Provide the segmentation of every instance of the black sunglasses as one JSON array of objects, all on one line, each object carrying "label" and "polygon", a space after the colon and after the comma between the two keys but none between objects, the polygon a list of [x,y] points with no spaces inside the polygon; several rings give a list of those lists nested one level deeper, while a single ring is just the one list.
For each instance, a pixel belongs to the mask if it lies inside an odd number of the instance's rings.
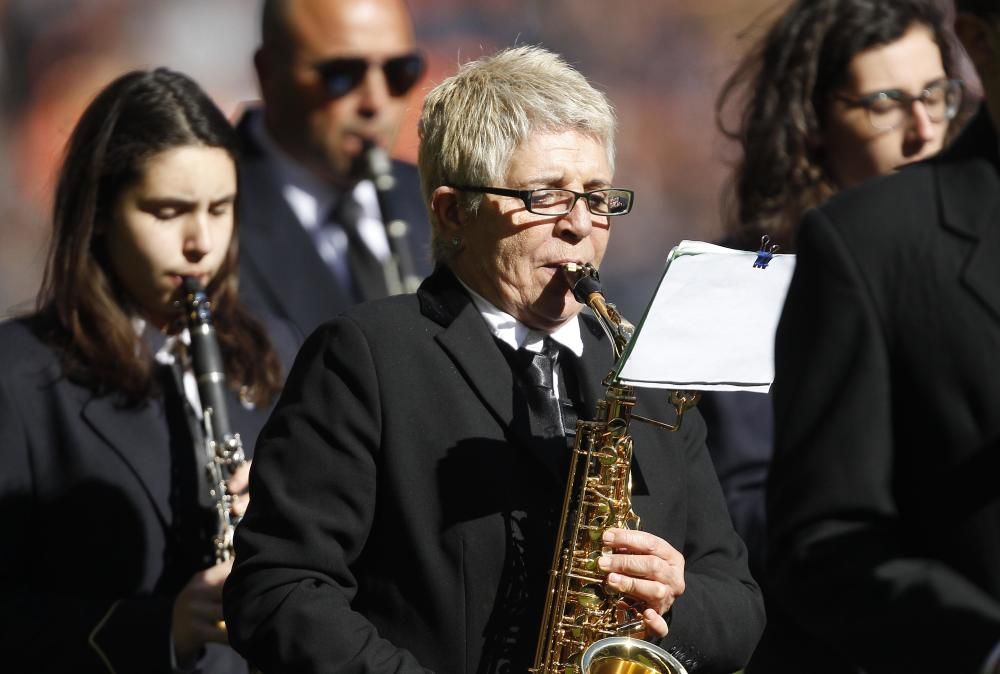
[{"label": "black sunglasses", "polygon": [[341,57],[329,59],[318,63],[313,66],[322,79],[327,95],[331,98],[343,97],[359,85],[365,78],[368,68],[373,65],[381,66],[390,94],[394,96],[402,96],[412,88],[424,73],[426,62],[424,57],[419,51],[390,58],[380,62],[374,62],[362,57]]}]

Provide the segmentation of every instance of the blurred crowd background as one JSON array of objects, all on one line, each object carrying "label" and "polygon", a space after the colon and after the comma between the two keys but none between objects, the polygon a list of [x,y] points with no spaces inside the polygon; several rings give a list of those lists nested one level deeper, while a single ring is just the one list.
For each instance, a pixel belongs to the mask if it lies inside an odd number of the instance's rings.
[{"label": "blurred crowd background", "polygon": [[[655,288],[670,248],[683,239],[713,240],[721,236],[724,183],[738,151],[716,128],[714,104],[718,90],[750,43],[788,3],[779,0],[410,0],[420,44],[429,57],[431,71],[419,87],[423,92],[452,73],[460,63],[514,44],[538,44],[562,54],[610,97],[620,116],[616,184],[637,190],[635,212],[617,221],[602,272],[609,298],[636,322]],[[0,0],[0,317],[30,308],[42,273],[49,226],[48,215],[55,174],[62,148],[79,112],[103,85],[126,70],[164,65],[192,75],[234,120],[243,104],[258,97],[251,56],[259,40],[259,0]],[[420,104],[419,91],[394,153],[403,159],[416,159],[415,123]]]}]

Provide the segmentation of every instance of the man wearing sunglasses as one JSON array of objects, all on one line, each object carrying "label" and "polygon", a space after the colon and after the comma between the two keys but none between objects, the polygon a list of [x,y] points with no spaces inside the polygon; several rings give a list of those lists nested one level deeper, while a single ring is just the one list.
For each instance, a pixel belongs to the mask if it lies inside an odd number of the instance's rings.
[{"label": "man wearing sunglasses", "polygon": [[264,106],[248,110],[237,126],[245,148],[241,167],[241,293],[250,304],[293,322],[304,335],[352,304],[387,295],[385,268],[393,254],[384,223],[401,219],[409,228],[403,244],[420,277],[427,273],[429,231],[415,166],[392,161],[393,190],[379,194],[369,176],[364,154],[373,147],[391,150],[411,95],[426,68],[423,55],[416,49],[411,19],[405,0],[263,0],[262,43],[254,59]]},{"label": "man wearing sunglasses", "polygon": [[[957,0],[955,28],[982,82],[986,105],[942,154],[840,194],[804,217],[797,239],[798,262],[776,338],[775,452],[767,488],[769,618],[779,612],[825,647],[804,664],[789,658],[764,672],[885,673],[945,671],[964,674],[1000,674],[1000,270],[1000,0]],[[906,122],[906,115],[946,118],[954,86],[943,80],[918,92],[887,91],[848,102],[875,127]]]}]

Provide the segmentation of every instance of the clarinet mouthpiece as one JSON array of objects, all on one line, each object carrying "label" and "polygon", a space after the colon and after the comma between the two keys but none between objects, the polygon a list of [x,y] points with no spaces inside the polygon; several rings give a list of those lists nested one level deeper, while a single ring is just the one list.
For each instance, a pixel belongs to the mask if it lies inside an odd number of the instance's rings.
[{"label": "clarinet mouthpiece", "polygon": [[366,143],[364,154],[364,160],[365,168],[369,178],[375,183],[377,190],[386,191],[393,189],[395,185],[395,179],[392,173],[392,164],[388,153],[381,147],[373,143]]},{"label": "clarinet mouthpiece", "polygon": [[182,286],[185,293],[189,295],[193,295],[203,290],[202,286],[198,278],[193,276],[182,276]]}]

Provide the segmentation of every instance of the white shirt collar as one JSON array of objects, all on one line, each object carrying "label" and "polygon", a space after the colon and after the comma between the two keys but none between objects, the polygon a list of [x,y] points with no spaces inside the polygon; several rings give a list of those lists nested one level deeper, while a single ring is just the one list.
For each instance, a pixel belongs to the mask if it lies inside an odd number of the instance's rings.
[{"label": "white shirt collar", "polygon": [[[200,395],[189,352],[190,342],[189,328],[185,327],[175,334],[165,336],[163,343],[153,356],[157,364],[172,366],[179,361],[184,395],[197,418],[201,419],[202,411]],[[147,321],[139,316],[132,316],[131,323],[136,333],[141,339],[147,328]]]},{"label": "white shirt collar", "polygon": [[[190,344],[190,334],[188,328],[184,328],[176,334],[152,337],[148,340],[154,343],[160,343],[160,347],[153,355],[155,361],[160,364],[171,365],[175,362],[179,351],[178,341],[186,349]],[[137,315],[131,315],[130,322],[135,333],[141,340],[146,333],[147,328],[151,330],[156,330],[148,325],[147,320]]]},{"label": "white shirt collar", "polygon": [[579,322],[579,316],[575,315],[550,334],[529,327],[511,315],[501,310],[473,290],[460,279],[459,281],[470,295],[474,304],[486,323],[492,335],[516,350],[522,348],[534,352],[540,352],[545,337],[550,337],[579,357],[583,355],[583,345]]}]

